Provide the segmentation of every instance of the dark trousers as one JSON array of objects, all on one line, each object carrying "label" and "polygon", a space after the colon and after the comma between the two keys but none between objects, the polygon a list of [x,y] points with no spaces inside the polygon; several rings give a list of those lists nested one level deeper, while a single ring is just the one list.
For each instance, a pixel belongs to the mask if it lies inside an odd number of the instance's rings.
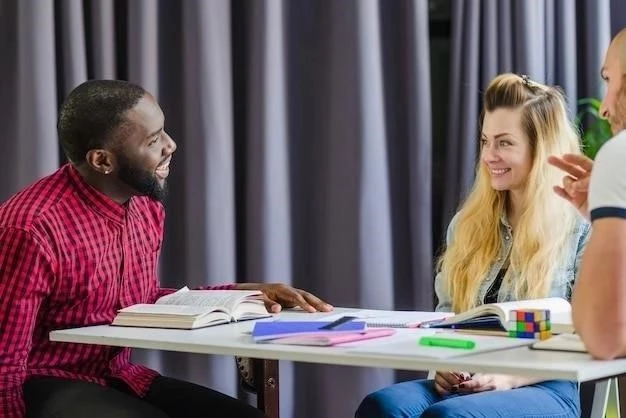
[{"label": "dark trousers", "polygon": [[134,394],[123,382],[115,381],[108,387],[82,381],[48,377],[32,377],[24,385],[24,394],[27,418],[228,418],[232,417],[243,418],[260,418],[265,416],[262,412],[244,402],[199,385],[171,378],[161,376],[154,380],[145,397],[141,398]]}]

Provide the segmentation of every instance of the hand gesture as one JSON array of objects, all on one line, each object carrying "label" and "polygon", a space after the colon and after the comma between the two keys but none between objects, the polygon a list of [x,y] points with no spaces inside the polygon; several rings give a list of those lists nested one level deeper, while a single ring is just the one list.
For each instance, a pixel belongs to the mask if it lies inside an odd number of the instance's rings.
[{"label": "hand gesture", "polygon": [[563,178],[563,182],[562,186],[554,186],[554,190],[558,195],[567,200],[587,219],[589,219],[588,198],[588,192],[590,176],[593,166],[593,161],[586,156],[573,154],[566,154],[561,157],[551,156],[548,159],[548,163],[568,173]]},{"label": "hand gesture", "polygon": [[288,308],[299,307],[308,312],[314,312],[318,311],[325,312],[332,311],[333,306],[325,302],[309,292],[279,283],[269,284],[253,283],[237,284],[237,289],[248,290],[258,290],[263,291],[266,307],[269,312],[276,313],[280,312],[283,307]]},{"label": "hand gesture", "polygon": [[451,372],[437,371],[434,379],[434,383],[435,389],[440,396],[445,396],[451,393],[456,393],[459,388],[460,384],[469,380],[470,378],[470,374],[465,372]]},{"label": "hand gesture", "polygon": [[514,377],[508,375],[494,374],[487,374],[475,373],[470,380],[463,382],[459,384],[458,393],[465,394],[496,390],[508,390],[514,388]]}]

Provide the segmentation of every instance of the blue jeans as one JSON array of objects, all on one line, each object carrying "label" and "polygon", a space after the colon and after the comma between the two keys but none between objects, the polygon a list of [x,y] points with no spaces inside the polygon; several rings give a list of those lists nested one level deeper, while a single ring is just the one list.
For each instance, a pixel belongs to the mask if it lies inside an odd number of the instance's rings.
[{"label": "blue jeans", "polygon": [[504,391],[491,391],[465,395],[449,395],[442,397],[435,391],[433,380],[415,380],[390,386],[369,394],[361,403],[355,414],[355,418],[390,418],[473,417],[533,417],[572,418],[580,416],[580,405],[578,389],[575,382],[560,380],[553,380]]}]

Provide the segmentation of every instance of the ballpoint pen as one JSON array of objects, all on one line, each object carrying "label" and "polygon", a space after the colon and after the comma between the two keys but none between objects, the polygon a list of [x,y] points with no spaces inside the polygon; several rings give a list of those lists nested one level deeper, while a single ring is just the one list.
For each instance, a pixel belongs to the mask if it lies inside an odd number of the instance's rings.
[{"label": "ballpoint pen", "polygon": [[357,318],[354,316],[344,316],[340,318],[323,326],[318,329],[323,330],[332,330],[338,327],[344,323],[351,321]]}]

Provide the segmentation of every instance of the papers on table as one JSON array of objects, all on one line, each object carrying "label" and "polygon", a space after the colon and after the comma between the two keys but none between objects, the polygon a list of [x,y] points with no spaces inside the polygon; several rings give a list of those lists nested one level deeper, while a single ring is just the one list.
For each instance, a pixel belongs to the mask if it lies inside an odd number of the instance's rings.
[{"label": "papers on table", "polygon": [[375,310],[359,310],[346,313],[334,314],[329,316],[321,317],[320,320],[327,321],[333,321],[347,315],[352,316],[358,319],[366,322],[369,327],[411,328],[417,328],[421,323],[438,319],[442,319],[453,315],[453,313],[414,311],[397,311]]},{"label": "papers on table", "polygon": [[[360,354],[383,355],[389,355],[403,357],[432,358],[439,359],[457,357],[485,352],[530,345],[536,341],[532,339],[527,339],[473,335],[469,335],[451,332],[446,332],[424,329],[417,330],[408,330],[398,334],[391,340],[373,341],[366,345],[350,348],[350,351],[354,351]],[[419,343],[420,338],[427,335],[436,335],[443,338],[447,338],[465,340],[475,341],[474,348],[470,349],[453,348],[421,345]]]}]

